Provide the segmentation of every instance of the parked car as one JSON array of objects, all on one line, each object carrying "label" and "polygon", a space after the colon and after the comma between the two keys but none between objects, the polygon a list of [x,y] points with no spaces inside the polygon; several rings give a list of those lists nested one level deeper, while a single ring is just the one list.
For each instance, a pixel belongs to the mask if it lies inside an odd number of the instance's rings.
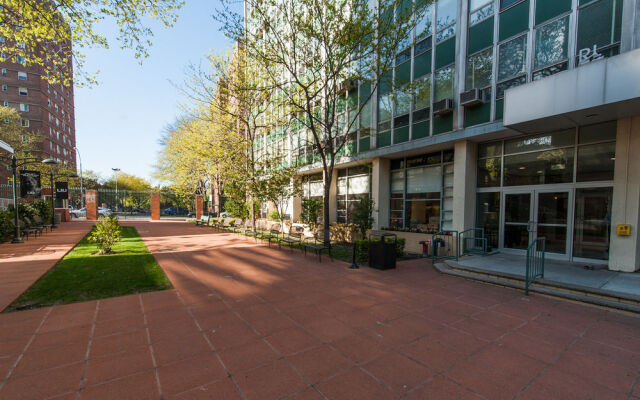
[{"label": "parked car", "polygon": [[76,218],[85,217],[86,215],[86,208],[82,208],[80,209],[74,209],[70,210],[70,214],[71,216]]},{"label": "parked car", "polygon": [[98,215],[101,216],[111,216],[112,212],[110,209],[106,208],[99,207],[98,210]]}]

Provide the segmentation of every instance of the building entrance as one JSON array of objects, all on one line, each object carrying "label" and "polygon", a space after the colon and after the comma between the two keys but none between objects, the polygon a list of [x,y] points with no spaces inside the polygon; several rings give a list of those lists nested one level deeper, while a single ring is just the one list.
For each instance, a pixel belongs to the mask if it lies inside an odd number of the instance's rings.
[{"label": "building entrance", "polygon": [[572,215],[573,190],[543,189],[535,190],[507,190],[503,192],[502,239],[502,248],[507,249],[525,251],[530,242],[539,237],[546,237],[546,252],[554,253],[561,257],[569,257],[570,216]]}]

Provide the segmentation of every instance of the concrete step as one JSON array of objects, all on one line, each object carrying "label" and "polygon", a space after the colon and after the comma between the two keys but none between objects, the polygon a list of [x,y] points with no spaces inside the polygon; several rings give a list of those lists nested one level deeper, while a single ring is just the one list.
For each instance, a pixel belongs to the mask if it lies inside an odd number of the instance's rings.
[{"label": "concrete step", "polygon": [[[538,278],[529,288],[530,292],[542,294],[548,296],[595,305],[604,308],[640,314],[640,299],[635,296],[628,296],[613,292],[571,285],[561,285]],[[468,279],[474,280],[524,291],[525,281],[523,277],[515,275],[494,273],[490,271],[476,269],[468,267],[463,267],[454,261],[447,260],[433,265],[439,272]]]}]

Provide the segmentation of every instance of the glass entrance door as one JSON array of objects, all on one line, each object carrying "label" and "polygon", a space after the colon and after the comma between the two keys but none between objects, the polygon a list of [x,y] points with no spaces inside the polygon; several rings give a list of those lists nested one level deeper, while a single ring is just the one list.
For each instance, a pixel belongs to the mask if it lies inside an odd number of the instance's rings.
[{"label": "glass entrance door", "polygon": [[504,197],[503,236],[503,249],[509,249],[526,250],[529,244],[537,237],[546,237],[546,252],[555,253],[567,256],[569,252],[568,247],[569,221],[571,200],[570,191],[546,190],[530,190],[515,192],[505,192]]}]

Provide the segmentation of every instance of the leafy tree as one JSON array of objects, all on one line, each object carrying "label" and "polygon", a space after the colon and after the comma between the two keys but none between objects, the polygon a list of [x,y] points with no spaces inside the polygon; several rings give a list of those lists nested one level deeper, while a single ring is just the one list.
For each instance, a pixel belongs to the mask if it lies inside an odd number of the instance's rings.
[{"label": "leafy tree", "polygon": [[[129,174],[124,173],[120,172],[122,173],[118,173],[117,180],[117,186],[119,190],[142,191],[150,191],[152,187],[150,183],[146,179]],[[113,177],[105,181],[102,185],[102,187],[111,189],[115,189],[116,185],[116,179],[114,175]]]},{"label": "leafy tree", "polygon": [[0,36],[6,39],[0,46],[5,58],[0,61],[12,60],[28,65],[40,65],[44,70],[43,78],[50,82],[70,86],[73,79],[70,66],[75,63],[76,75],[76,83],[95,83],[95,76],[81,72],[84,61],[83,50],[89,47],[109,48],[110,44],[105,35],[99,32],[99,27],[106,22],[115,24],[119,30],[117,38],[122,48],[133,49],[136,58],[147,57],[153,31],[145,24],[145,20],[154,19],[169,28],[177,19],[177,11],[183,4],[183,0],[48,0],[44,1],[22,0],[3,0],[2,5],[3,22],[0,26]]},{"label": "leafy tree", "polygon": [[[222,10],[214,16],[224,25],[224,33],[233,40],[240,42],[248,64],[262,71],[258,76],[266,78],[264,94],[269,95],[264,104],[281,108],[284,114],[289,116],[302,131],[297,138],[298,146],[309,149],[322,168],[324,185],[324,221],[330,221],[329,193],[335,164],[346,144],[354,141],[353,133],[357,127],[357,121],[362,118],[361,131],[367,135],[370,124],[370,98],[379,86],[398,86],[398,94],[408,91],[405,81],[391,82],[390,78],[396,53],[404,52],[410,45],[410,37],[415,21],[421,19],[426,7],[413,8],[412,2],[401,0],[380,1],[371,9],[367,1],[339,0],[298,0],[294,2],[279,0],[246,0],[244,13],[231,12],[233,0],[221,0]],[[325,230],[325,241],[329,242],[329,231]]]},{"label": "leafy tree", "polygon": [[366,231],[372,228],[373,222],[374,201],[370,199],[366,198],[362,198],[353,204],[353,208],[350,213],[350,218],[351,222],[356,226],[359,232],[362,239],[366,239]]},{"label": "leafy tree", "polygon": [[310,226],[311,229],[315,231],[318,226],[318,220],[320,216],[320,212],[323,206],[323,202],[318,199],[312,198],[303,198],[301,206],[301,218],[302,222]]},{"label": "leafy tree", "polygon": [[0,139],[12,146],[18,158],[32,156],[34,152],[38,150],[38,144],[42,141],[41,134],[35,131],[31,131],[24,128],[21,123],[21,116],[15,108],[0,106]]}]

